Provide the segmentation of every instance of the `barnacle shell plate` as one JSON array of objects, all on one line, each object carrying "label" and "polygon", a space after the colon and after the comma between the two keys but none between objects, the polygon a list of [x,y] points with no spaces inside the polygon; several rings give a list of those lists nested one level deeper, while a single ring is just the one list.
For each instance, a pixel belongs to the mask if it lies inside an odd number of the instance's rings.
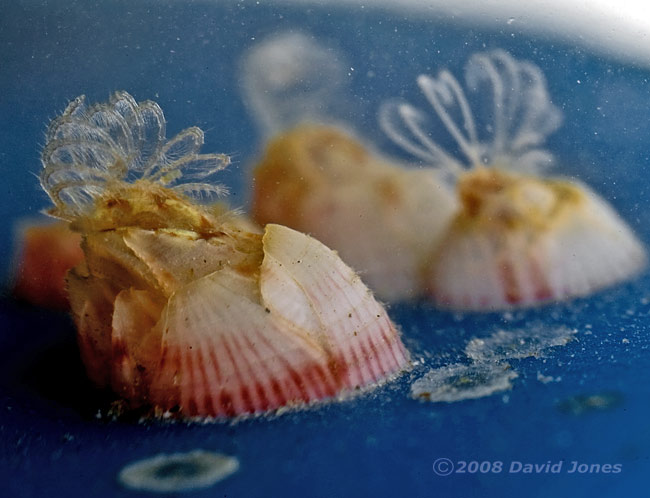
[{"label": "barnacle shell plate", "polygon": [[388,163],[375,156],[358,141],[339,128],[310,124],[303,124],[274,138],[269,144],[265,154],[255,171],[255,185],[252,210],[254,218],[260,223],[275,222],[309,233],[328,246],[337,250],[345,262],[361,273],[368,286],[382,299],[391,301],[410,298],[420,294],[421,268],[435,248],[440,236],[456,209],[457,202],[448,186],[439,180],[434,170],[409,168]]},{"label": "barnacle shell plate", "polygon": [[641,244],[626,224],[606,202],[582,183],[517,175],[493,169],[480,168],[460,178],[459,191],[463,206],[443,239],[426,277],[427,288],[437,303],[446,307],[483,310],[523,306],[584,295],[632,276],[646,265],[646,253]]},{"label": "barnacle shell plate", "polygon": [[147,406],[185,416],[226,416],[262,412],[288,405],[311,402],[383,381],[408,365],[408,354],[386,313],[355,273],[333,252],[312,238],[276,224],[267,226],[263,235],[247,221],[217,204],[201,205],[199,201],[224,192],[225,188],[206,180],[227,166],[229,158],[222,154],[199,154],[204,132],[194,126],[167,140],[163,112],[155,102],[136,102],[127,92],[116,92],[108,102],[88,106],[82,96],[70,103],[62,115],[49,125],[40,183],[55,204],[49,214],[69,221],[72,228],[82,234],[85,261],[70,272],[68,279],[71,306],[77,326],[80,349],[89,376],[97,385],[110,387],[133,406]]},{"label": "barnacle shell plate", "polygon": [[[179,409],[184,416],[226,416],[262,412],[293,404],[308,403],[379,382],[404,369],[409,357],[387,315],[355,273],[343,263],[336,254],[312,238],[282,226],[268,224],[262,237],[257,234],[229,232],[226,244],[219,235],[207,240],[183,231],[160,232],[131,228],[114,231],[124,245],[124,257],[115,250],[103,253],[99,267],[112,260],[112,272],[124,263],[132,269],[131,281],[116,287],[115,281],[74,271],[69,280],[83,357],[92,379],[100,385],[108,385],[134,404],[147,404],[163,410]],[[106,244],[114,249],[116,242],[109,237]]]}]

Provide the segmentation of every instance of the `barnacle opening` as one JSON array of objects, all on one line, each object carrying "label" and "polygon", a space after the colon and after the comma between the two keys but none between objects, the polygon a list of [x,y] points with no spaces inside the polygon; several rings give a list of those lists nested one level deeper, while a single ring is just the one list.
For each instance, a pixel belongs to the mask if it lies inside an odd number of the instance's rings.
[{"label": "barnacle opening", "polygon": [[457,223],[466,224],[486,224],[508,230],[520,229],[533,230],[542,230],[547,229],[560,221],[567,208],[574,208],[584,200],[585,194],[576,186],[566,181],[541,179],[531,176],[514,174],[493,168],[480,167],[462,175],[458,182],[458,191],[462,208],[457,217]]},{"label": "barnacle opening", "polygon": [[107,189],[102,195],[95,198],[92,208],[87,215],[82,215],[71,222],[72,229],[82,232],[101,231],[132,226],[151,230],[169,228],[195,231],[201,233],[211,233],[218,229],[217,218],[226,212],[224,208],[218,205],[208,207],[198,206],[188,197],[158,184],[147,180],[138,180],[132,184],[119,184]]}]

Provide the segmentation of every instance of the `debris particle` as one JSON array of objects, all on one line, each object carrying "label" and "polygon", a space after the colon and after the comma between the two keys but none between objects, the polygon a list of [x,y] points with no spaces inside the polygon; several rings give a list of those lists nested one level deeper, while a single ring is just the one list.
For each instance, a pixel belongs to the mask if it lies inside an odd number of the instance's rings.
[{"label": "debris particle", "polygon": [[578,416],[586,413],[606,411],[620,406],[623,402],[623,395],[617,391],[608,391],[604,392],[586,395],[582,394],[572,396],[558,402],[556,407],[562,412]]},{"label": "debris particle", "polygon": [[547,384],[553,382],[557,382],[561,381],[561,377],[557,377],[547,376],[543,375],[542,373],[538,371],[537,374],[537,379],[540,383]]},{"label": "debris particle", "polygon": [[572,340],[578,330],[565,327],[547,327],[536,326],[526,329],[521,329],[509,331],[500,330],[486,338],[475,338],[469,341],[465,349],[465,354],[470,358],[476,361],[519,359],[530,357],[541,357],[544,351],[552,347],[563,346]]},{"label": "debris particle", "polygon": [[452,402],[469,399],[475,399],[488,396],[494,393],[511,389],[512,385],[510,381],[519,375],[510,369],[508,365],[483,363],[474,363],[469,365],[459,364],[454,364],[431,370],[411,385],[411,394],[413,398],[436,402]]}]

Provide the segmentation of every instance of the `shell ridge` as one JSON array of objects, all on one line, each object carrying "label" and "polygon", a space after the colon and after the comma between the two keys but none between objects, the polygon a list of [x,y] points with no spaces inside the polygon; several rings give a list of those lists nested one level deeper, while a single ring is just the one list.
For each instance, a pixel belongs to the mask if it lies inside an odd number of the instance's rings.
[{"label": "shell ridge", "polygon": [[[327,362],[322,366],[331,373],[333,385],[338,386],[341,380],[341,373],[346,370],[342,364],[333,369],[328,366],[335,362],[339,362],[336,357],[337,353],[327,327],[315,306],[315,302],[305,287],[292,273],[287,270],[285,265],[269,251],[265,250],[260,278],[262,298],[265,307],[269,308],[274,321],[281,321],[285,325],[278,328],[284,334],[295,334],[311,341],[327,356]],[[290,301],[297,303],[295,293],[289,293],[286,287],[288,285],[299,291],[301,297],[299,309],[304,312],[305,308],[310,310],[308,322],[304,323],[304,319],[299,323],[289,317],[293,312],[294,308],[284,310],[280,307],[283,303],[278,302],[269,292],[272,282],[268,281],[273,274],[275,278],[284,277],[280,285],[284,284],[283,288],[282,297],[291,297]],[[345,365],[351,364],[350,359],[343,355],[343,361]],[[330,388],[323,379],[324,388],[327,392]],[[305,258],[306,252],[300,257]]]},{"label": "shell ridge", "polygon": [[[349,366],[355,367],[359,365],[359,358],[355,353],[353,349],[347,348],[337,347],[338,339],[340,336],[333,324],[326,325],[323,320],[323,315],[321,310],[321,306],[316,306],[319,301],[315,295],[323,293],[322,283],[325,276],[315,276],[313,271],[308,275],[312,278],[309,282],[309,290],[287,269],[292,261],[303,261],[304,259],[311,260],[305,256],[310,253],[311,246],[316,239],[308,239],[302,234],[295,232],[290,235],[299,234],[302,247],[298,249],[298,240],[291,245],[292,251],[290,255],[287,255],[289,262],[283,260],[282,267],[285,273],[289,273],[289,278],[297,284],[313,311],[313,315],[320,325],[325,337],[319,339],[319,342],[329,354],[332,361],[338,361],[336,358],[338,354],[342,355],[343,364],[336,367],[337,376],[343,366],[349,375]],[[352,381],[353,386],[363,383],[363,379]],[[265,254],[273,254],[270,248]],[[319,242],[317,247],[321,247]],[[357,367],[353,370],[357,371]]]},{"label": "shell ridge", "polygon": [[[267,347],[277,355],[278,359],[285,367],[289,372],[296,372],[302,368],[298,365],[294,366],[292,361],[293,357],[284,355],[278,348],[274,346],[267,336],[261,336],[260,340],[264,342]],[[292,373],[292,379],[294,383],[299,390],[304,391],[303,386],[307,385],[314,388],[315,397],[318,399],[322,397],[330,388],[325,380],[322,381],[323,387],[319,386],[318,382],[315,382],[314,378],[310,377],[309,382],[302,381],[298,381]],[[311,363],[321,368],[327,368],[328,362],[331,361],[331,353],[326,350],[321,348],[319,351],[321,358],[313,359],[305,363]],[[278,328],[278,331],[282,331],[287,325],[282,323]],[[332,379],[335,386],[338,387],[338,382],[336,378]],[[307,401],[307,397],[302,398]]]},{"label": "shell ridge", "polygon": [[[181,393],[181,411],[191,416],[205,414],[204,405],[206,397],[205,385],[208,385],[205,376],[205,363],[200,357],[205,346],[204,334],[195,333],[195,328],[187,326],[192,322],[191,317],[202,317],[203,306],[197,311],[193,307],[181,306],[174,294],[169,300],[166,317],[163,327],[166,333],[163,338],[165,349],[171,349],[179,355],[181,370],[175,374]],[[185,318],[179,325],[179,311],[182,307]],[[197,367],[193,366],[197,359]],[[199,378],[203,378],[203,382],[199,382]],[[182,331],[178,331],[182,326]],[[176,331],[173,335],[172,330]]]},{"label": "shell ridge", "polygon": [[[214,320],[215,312],[207,306],[194,306],[193,311],[188,311],[188,304],[196,293],[202,293],[203,285],[209,285],[211,289],[210,295],[217,299],[234,302],[224,297],[232,291],[227,281],[219,281],[216,275],[212,274],[189,286],[196,286],[195,290],[184,288],[173,296],[168,313],[182,313],[175,318],[169,320],[163,326],[168,332],[164,339],[165,347],[176,347],[186,341],[194,345],[194,349],[200,352],[188,356],[198,355],[206,347],[216,355],[214,360],[203,359],[205,364],[215,363],[227,370],[226,377],[222,377],[219,386],[232,386],[219,394],[212,393],[212,397],[219,400],[220,414],[260,411],[280,406],[292,401],[308,401],[318,399],[331,389],[321,381],[310,380],[302,372],[314,364],[326,369],[330,358],[319,349],[319,353],[294,334],[288,334],[274,323],[271,315],[265,312],[260,304],[249,300],[244,296],[228,309],[219,311],[219,319]],[[172,331],[180,328],[185,322],[184,317],[189,313],[201,318],[190,318],[188,328],[194,332],[190,338],[184,334],[176,338],[171,337]],[[248,328],[231,327],[236,323],[241,323],[241,316],[247,316]],[[223,323],[227,326],[207,329],[200,323]],[[192,389],[189,380],[180,384],[187,390]],[[259,393],[260,385],[263,390],[268,405]],[[251,396],[257,394],[256,399],[244,397],[243,392]],[[202,337],[196,330],[206,329]],[[272,371],[267,368],[274,363],[276,367]],[[264,353],[264,346],[269,349]]]},{"label": "shell ridge", "polygon": [[[326,327],[317,311],[304,286],[271,251],[264,246],[264,257],[261,268],[260,279],[260,288],[262,303],[265,307],[270,307],[273,315],[277,316],[301,330],[305,331],[309,337],[313,340],[325,351],[330,351],[330,345],[325,338],[326,332]],[[289,304],[298,303],[300,305],[285,311],[280,306],[286,304],[286,301],[280,302],[270,294],[270,279],[274,279],[272,284],[281,286],[283,290],[281,297],[290,296]],[[286,314],[295,312],[296,308],[302,310],[302,317],[299,323],[289,318]],[[310,311],[306,316],[304,311],[306,305]],[[298,297],[295,291],[291,293],[291,289],[298,290]],[[297,301],[299,295],[305,298]]]},{"label": "shell ridge", "polygon": [[[276,252],[277,236],[286,243],[281,246],[290,248],[278,256],[286,271],[297,272],[294,278],[299,279],[316,313],[326,327],[327,336],[333,348],[333,358],[340,357],[344,362],[337,368],[346,367],[349,388],[367,384],[373,381],[360,359],[364,357],[358,345],[365,335],[371,335],[375,344],[381,345],[376,336],[381,337],[381,323],[389,320],[385,313],[356,274],[331,251],[316,240],[287,228],[276,225],[267,225],[265,236],[265,252],[275,256]],[[302,267],[304,260],[319,262],[319,264],[313,263],[306,269]],[[397,331],[391,326],[394,341],[400,341]],[[381,354],[386,354],[384,346]],[[354,336],[354,331],[361,336]],[[327,323],[323,320],[327,316]]]},{"label": "shell ridge", "polygon": [[[243,399],[240,399],[241,395],[241,389],[248,387],[248,383],[244,378],[243,370],[248,370],[249,374],[256,372],[250,365],[245,356],[242,349],[238,347],[236,337],[224,334],[220,338],[221,344],[232,367],[234,377],[237,381],[236,384],[240,389],[234,389],[234,384],[230,389],[225,386],[233,384],[230,382],[226,382],[220,386],[219,395],[221,402],[226,399],[230,402],[230,406],[225,406],[226,410],[233,410],[237,413],[255,412],[254,406],[247,406]],[[285,392],[276,393],[278,396],[278,403],[282,404],[285,397]],[[254,383],[258,380],[254,375]],[[230,344],[230,339],[232,339],[233,345]],[[237,351],[237,355],[232,351]],[[227,392],[227,397],[223,396]]]},{"label": "shell ridge", "polygon": [[[267,394],[262,395],[257,386],[263,386],[268,382],[264,379],[269,379],[273,378],[273,374],[268,368],[266,364],[260,356],[250,337],[246,336],[240,337],[245,343],[246,348],[250,351],[256,361],[257,366],[264,372],[261,378],[257,378],[254,387],[256,388],[254,391],[259,399],[259,403],[257,411],[270,409],[272,405],[273,407],[281,406],[281,400],[277,400],[277,404],[269,404]],[[265,334],[257,334],[257,340],[264,342],[265,346],[270,350],[277,355],[277,359],[282,363],[287,371],[292,368],[290,363],[284,353],[274,348],[271,342]],[[267,386],[266,391],[270,391]],[[264,392],[264,386],[261,391]],[[234,338],[236,341],[238,338]]]},{"label": "shell ridge", "polygon": [[[361,323],[359,327],[354,327],[355,330],[351,331],[349,326],[342,324],[343,314],[339,310],[335,310],[339,319],[331,321],[328,328],[334,349],[335,355],[341,355],[345,364],[348,368],[348,377],[352,379],[351,375],[353,371],[358,376],[355,380],[350,380],[351,384],[349,387],[354,387],[371,383],[374,379],[372,374],[364,367],[366,362],[360,360],[367,357],[363,351],[361,338],[355,340],[359,335],[363,336],[368,328],[372,325],[377,325],[375,321]],[[359,297],[357,293],[349,292],[351,286],[343,286],[336,280],[332,280],[326,287],[324,278],[316,284],[310,285],[310,290],[308,294],[314,303],[318,303],[317,294],[328,295],[336,294],[345,297],[345,302],[351,310],[361,308],[361,304],[357,307],[351,297]],[[321,306],[319,313],[322,317],[324,313]],[[350,313],[355,319],[360,320],[354,313]]]},{"label": "shell ridge", "polygon": [[[212,334],[196,334],[192,342],[196,344],[196,354],[201,360],[203,379],[204,383],[203,388],[204,410],[201,414],[213,413],[216,414],[221,414],[219,403],[222,397],[214,395],[216,389],[223,391],[223,387],[226,382],[222,375],[222,366],[215,355],[215,351],[219,351],[221,345],[225,349],[226,353],[230,353],[229,349],[224,337],[220,337],[222,344],[215,340]],[[239,378],[239,373],[233,359],[231,359],[236,378]],[[197,313],[203,317],[204,313]],[[222,407],[227,411],[228,407]],[[208,409],[211,408],[212,412]]]}]

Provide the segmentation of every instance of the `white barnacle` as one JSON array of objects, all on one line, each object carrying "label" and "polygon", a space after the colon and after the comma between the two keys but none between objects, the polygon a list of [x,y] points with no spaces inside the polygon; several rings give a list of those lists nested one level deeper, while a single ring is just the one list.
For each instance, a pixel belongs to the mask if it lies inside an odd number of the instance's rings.
[{"label": "white barnacle", "polygon": [[161,185],[173,191],[199,198],[205,194],[209,197],[221,195],[226,191],[223,186],[209,183],[209,177],[229,165],[229,157],[223,154],[200,154],[199,151],[204,141],[203,131],[197,127],[188,128],[169,140],[166,138],[165,119],[161,108],[153,101],[137,102],[126,92],[120,91],[113,94],[108,102],[88,106],[83,95],[71,102],[61,116],[52,121],[46,133],[46,144],[42,152],[43,169],[40,178],[42,186],[54,203],[50,215],[70,221],[89,213],[96,199],[111,189],[141,180]]},{"label": "white barnacle", "polygon": [[[166,141],[163,113],[155,102],[136,103],[126,92],[116,93],[108,103],[86,107],[83,98],[75,100],[50,127],[43,157],[42,185],[55,204],[50,214],[70,221],[70,228],[81,233],[84,259],[67,274],[67,284],[80,352],[90,378],[97,386],[110,388],[132,408],[144,407],[159,415],[168,413],[187,418],[225,417],[264,413],[356,393],[386,381],[408,367],[409,356],[391,319],[350,267],[346,266],[336,253],[309,236],[279,225],[268,224],[263,230],[238,216],[227,216],[219,205],[199,205],[189,195],[198,192],[221,193],[223,189],[206,181],[229,162],[222,154],[198,154],[204,134],[193,127]],[[189,460],[161,467],[172,476],[162,484],[176,485],[175,467],[181,475],[195,467],[195,454]]]},{"label": "white barnacle", "polygon": [[[540,69],[530,62],[517,60],[502,50],[474,54],[466,66],[465,82],[467,90],[479,98],[473,110],[466,93],[456,78],[447,70],[442,70],[436,78],[421,74],[417,79],[417,85],[436,114],[431,116],[409,103],[393,100],[385,103],[380,109],[379,118],[381,127],[394,142],[413,155],[455,177],[467,169],[482,166],[495,166],[522,173],[539,173],[551,164],[553,157],[543,146],[546,137],[558,128],[562,120],[560,111],[551,101],[544,76]],[[455,157],[453,153],[444,149],[435,139],[436,133],[427,128],[431,117],[436,118],[457,145],[462,157]]]},{"label": "white barnacle", "polygon": [[[551,103],[543,72],[530,62],[517,60],[502,50],[473,54],[466,67],[466,91],[449,71],[443,69],[436,78],[424,75],[417,77],[417,84],[434,112],[432,117],[407,102],[389,101],[380,110],[380,126],[394,142],[441,173],[456,186],[460,208],[452,218],[435,251],[425,265],[423,284],[427,293],[439,304],[454,308],[484,310],[522,306],[586,295],[598,289],[626,279],[639,272],[646,263],[645,249],[628,226],[606,202],[584,185],[573,180],[545,178],[539,175],[552,164],[553,155],[543,147],[547,136],[558,128],[562,119],[559,110]],[[443,134],[435,134],[432,121]],[[470,105],[469,93],[478,98]]]}]

